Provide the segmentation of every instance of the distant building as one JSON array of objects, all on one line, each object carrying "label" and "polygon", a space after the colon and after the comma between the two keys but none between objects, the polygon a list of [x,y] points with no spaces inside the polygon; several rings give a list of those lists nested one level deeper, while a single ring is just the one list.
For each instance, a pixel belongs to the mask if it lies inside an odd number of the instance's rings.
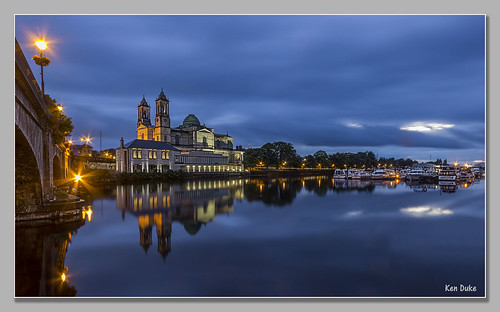
[{"label": "distant building", "polygon": [[74,156],[89,157],[91,157],[93,153],[93,147],[86,143],[85,144],[79,145],[75,144],[70,146],[70,150]]},{"label": "distant building", "polygon": [[122,137],[120,142],[120,146],[116,151],[116,170],[120,172],[165,172],[169,170],[180,171],[180,166],[175,164],[175,155],[180,154],[180,151],[169,144],[165,142],[156,141],[140,140],[137,139],[125,144]]},{"label": "distant building", "polygon": [[[150,110],[151,108],[144,97],[138,106],[137,139],[122,146],[116,151],[117,172],[139,170],[139,162],[143,171],[150,172],[149,168],[154,169],[155,164],[171,170],[179,170],[193,172],[227,172],[242,171],[244,152],[241,146],[234,147],[232,137],[226,134],[215,133],[214,129],[201,124],[198,118],[193,114],[189,114],[178,127],[172,128],[169,112],[169,101],[162,90],[156,100],[156,114],[154,124],[151,123]],[[169,155],[168,164],[165,158],[161,162],[158,158],[149,158],[151,152],[153,156],[155,151]],[[130,158],[130,152],[134,152],[134,147],[137,153],[147,153],[148,157],[140,158]],[[151,142],[165,143],[156,146]]]}]

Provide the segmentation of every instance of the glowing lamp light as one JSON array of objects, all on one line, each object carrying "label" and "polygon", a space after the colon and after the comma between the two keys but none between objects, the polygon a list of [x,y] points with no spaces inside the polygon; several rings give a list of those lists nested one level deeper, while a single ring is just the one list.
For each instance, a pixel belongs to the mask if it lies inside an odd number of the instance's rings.
[{"label": "glowing lamp light", "polygon": [[62,105],[57,105],[58,110],[60,111],[64,110],[63,109]]},{"label": "glowing lamp light", "polygon": [[80,174],[76,174],[78,175],[75,175],[75,182],[77,182],[81,181],[82,178]]},{"label": "glowing lamp light", "polygon": [[88,209],[83,209],[82,212],[82,217],[84,220],[86,217],[89,222],[92,220],[92,216],[93,212],[90,205],[89,207],[88,205]]},{"label": "glowing lamp light", "polygon": [[61,275],[61,280],[64,282],[66,279],[66,275],[67,274],[63,273]]},{"label": "glowing lamp light", "polygon": [[43,51],[44,50],[47,48],[47,43],[43,40],[45,39],[41,38],[35,42],[36,46],[41,50]]}]

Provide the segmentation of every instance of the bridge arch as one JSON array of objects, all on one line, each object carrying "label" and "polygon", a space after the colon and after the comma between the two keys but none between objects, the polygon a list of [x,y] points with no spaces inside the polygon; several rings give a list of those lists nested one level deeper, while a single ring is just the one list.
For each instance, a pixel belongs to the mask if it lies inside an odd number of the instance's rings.
[{"label": "bridge arch", "polygon": [[15,131],[15,192],[16,210],[22,207],[40,205],[43,201],[43,186],[41,176],[42,176],[42,172],[35,154],[31,146],[26,137],[16,124]]}]

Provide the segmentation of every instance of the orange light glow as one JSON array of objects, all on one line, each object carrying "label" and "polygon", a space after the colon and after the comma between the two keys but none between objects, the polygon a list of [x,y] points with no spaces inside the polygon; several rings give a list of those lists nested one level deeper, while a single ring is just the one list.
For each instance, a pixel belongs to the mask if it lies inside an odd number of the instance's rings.
[{"label": "orange light glow", "polygon": [[82,178],[80,174],[77,174],[75,177],[75,182],[81,181]]},{"label": "orange light glow", "polygon": [[87,218],[89,222],[93,219],[92,218],[93,211],[91,210],[91,206],[88,206],[88,209],[83,209],[82,211],[82,215],[83,219]]},{"label": "orange light glow", "polygon": [[44,50],[47,48],[47,43],[43,40],[45,39],[41,38],[35,42],[36,46],[41,50],[43,51]]},{"label": "orange light glow", "polygon": [[66,280],[66,276],[65,273],[62,273],[61,276],[61,280],[64,282]]}]

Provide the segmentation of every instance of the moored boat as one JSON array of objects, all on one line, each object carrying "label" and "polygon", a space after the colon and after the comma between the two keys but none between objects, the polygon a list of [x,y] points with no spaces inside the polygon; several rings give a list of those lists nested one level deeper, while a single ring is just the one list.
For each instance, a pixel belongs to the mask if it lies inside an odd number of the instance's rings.
[{"label": "moored boat", "polygon": [[454,181],[458,180],[457,169],[453,166],[444,166],[446,167],[442,167],[439,173],[438,179],[440,182],[443,181]]},{"label": "moored boat", "polygon": [[389,173],[384,169],[378,169],[374,171],[373,171],[371,175],[371,178],[374,179],[390,179]]},{"label": "moored boat", "polygon": [[407,178],[411,181],[414,181],[423,179],[424,177],[424,170],[421,168],[413,168],[415,169],[411,169],[407,174]]},{"label": "moored boat", "polygon": [[347,175],[345,170],[343,169],[335,169],[333,176],[334,179],[347,179]]}]

